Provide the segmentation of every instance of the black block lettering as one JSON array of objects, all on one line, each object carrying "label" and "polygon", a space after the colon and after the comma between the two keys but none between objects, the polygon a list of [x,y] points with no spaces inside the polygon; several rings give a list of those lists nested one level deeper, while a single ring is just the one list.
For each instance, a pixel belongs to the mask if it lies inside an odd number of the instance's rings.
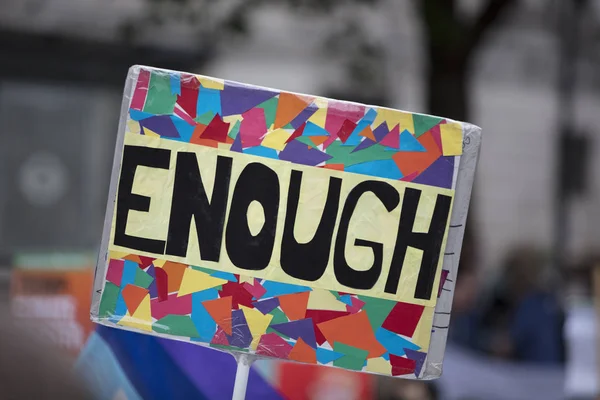
[{"label": "black block lettering", "polygon": [[165,241],[127,235],[126,230],[128,215],[130,210],[148,212],[150,205],[150,198],[145,196],[138,195],[131,193],[135,175],[138,166],[144,166],[154,168],[169,169],[170,157],[170,150],[126,145],[123,150],[122,164],[117,196],[115,230],[114,244],[119,246],[157,254],[164,254]]},{"label": "black block lettering", "polygon": [[422,190],[407,188],[405,192],[394,253],[385,289],[385,293],[396,294],[406,252],[409,246],[423,251],[422,259],[415,291],[414,298],[429,300],[432,294],[436,271],[451,205],[451,197],[438,193],[428,233],[413,233],[413,227]]},{"label": "black block lettering", "polygon": [[307,243],[298,243],[294,236],[294,229],[298,209],[301,190],[302,172],[293,170],[291,175],[287,203],[287,208],[284,227],[280,260],[282,269],[290,276],[307,281],[317,281],[323,274],[328,264],[332,239],[338,212],[342,179],[330,177],[327,197],[320,221],[313,238]]},{"label": "black block lettering", "polygon": [[188,242],[190,231],[191,219],[194,218],[200,251],[201,260],[219,262],[220,255],[232,165],[232,159],[228,157],[218,156],[215,177],[210,203],[203,183],[198,165],[196,154],[191,152],[178,152],[175,176],[166,250],[166,254],[182,257],[187,257]]},{"label": "black block lettering", "polygon": [[359,199],[365,192],[370,192],[376,195],[385,207],[388,212],[392,211],[399,203],[399,195],[395,188],[387,183],[379,181],[364,181],[358,185],[351,191],[346,200],[342,214],[335,247],[334,256],[334,269],[335,275],[339,283],[354,289],[369,289],[373,287],[377,281],[381,273],[383,256],[383,244],[375,242],[360,239],[356,239],[354,245],[356,246],[369,247],[372,249],[374,256],[373,264],[369,270],[363,271],[357,271],[351,268],[348,264],[345,255],[345,247],[349,227],[349,223]]},{"label": "black block lettering", "polygon": [[[262,164],[252,162],[245,167],[237,181],[234,191],[227,224],[225,242],[228,255],[233,264],[240,268],[251,270],[261,270],[267,267],[271,258],[274,245],[280,196],[280,187],[277,174],[270,168]],[[248,207],[254,201],[259,202],[263,208],[265,221],[261,231],[254,237],[250,231],[247,218]]]}]

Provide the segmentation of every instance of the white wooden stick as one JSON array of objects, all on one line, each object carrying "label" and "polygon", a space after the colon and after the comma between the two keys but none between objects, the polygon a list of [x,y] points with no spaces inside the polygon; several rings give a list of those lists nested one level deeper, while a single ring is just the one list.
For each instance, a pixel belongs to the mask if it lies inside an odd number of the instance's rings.
[{"label": "white wooden stick", "polygon": [[242,354],[236,357],[237,361],[237,367],[235,379],[233,395],[232,396],[232,400],[245,400],[246,393],[250,369],[253,359],[246,354]]}]

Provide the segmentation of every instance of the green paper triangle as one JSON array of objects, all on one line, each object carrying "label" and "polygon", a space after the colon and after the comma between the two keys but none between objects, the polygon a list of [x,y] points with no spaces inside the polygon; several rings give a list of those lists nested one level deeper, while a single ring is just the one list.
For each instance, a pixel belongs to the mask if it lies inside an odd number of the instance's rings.
[{"label": "green paper triangle", "polygon": [[317,148],[310,138],[305,136],[301,136],[296,138],[298,141],[312,147],[313,148]]},{"label": "green paper triangle", "polygon": [[374,331],[381,327],[381,326],[389,314],[396,304],[396,302],[391,300],[381,299],[359,295],[358,298],[366,303],[362,308],[363,312],[366,312],[370,323]]},{"label": "green paper triangle", "polygon": [[191,264],[191,268],[195,270],[196,270],[209,274],[209,275],[215,272],[215,270],[213,270],[206,268],[198,266],[192,265]]},{"label": "green paper triangle", "polygon": [[391,159],[396,152],[386,151],[385,147],[378,144],[373,145],[365,149],[352,153],[354,146],[343,146],[341,142],[336,140],[327,147],[325,151],[329,155],[333,157],[325,162],[327,164],[343,164],[347,167],[353,165],[371,161]]},{"label": "green paper triangle", "polygon": [[428,131],[433,127],[440,123],[444,119],[425,115],[417,114],[413,114],[413,118],[415,133],[415,137],[417,138],[423,134]]},{"label": "green paper triangle", "polygon": [[167,315],[153,324],[153,330],[158,333],[180,336],[187,337],[200,337],[193,322],[189,316],[177,315]]},{"label": "green paper triangle", "polygon": [[99,309],[99,318],[105,318],[109,317],[113,315],[115,311],[118,297],[120,291],[119,287],[110,282],[106,282],[102,295],[100,304]]},{"label": "green paper triangle", "polygon": [[240,121],[236,121],[235,125],[232,128],[228,134],[228,135],[230,138],[235,140],[239,132],[240,126],[241,125]]},{"label": "green paper triangle", "polygon": [[215,113],[211,111],[207,111],[207,112],[199,116],[194,119],[196,122],[204,125],[208,125],[212,120],[214,117]]},{"label": "green paper triangle", "polygon": [[148,289],[153,280],[153,278],[144,271],[142,269],[138,268],[135,275],[134,281],[134,285]]},{"label": "green paper triangle", "polygon": [[344,343],[335,342],[333,348],[334,351],[345,355],[333,361],[334,366],[352,370],[358,371],[362,369],[364,365],[369,352],[365,350],[343,344]]},{"label": "green paper triangle", "polygon": [[278,103],[278,97],[274,97],[257,106],[258,108],[262,108],[264,110],[266,126],[268,130],[274,122],[276,114]]},{"label": "green paper triangle", "polygon": [[147,113],[159,115],[162,114],[172,114],[174,111],[174,107],[177,100],[177,94],[171,94],[171,79],[169,74],[162,72],[156,72],[152,71],[151,75],[148,87],[149,87],[143,111]]}]

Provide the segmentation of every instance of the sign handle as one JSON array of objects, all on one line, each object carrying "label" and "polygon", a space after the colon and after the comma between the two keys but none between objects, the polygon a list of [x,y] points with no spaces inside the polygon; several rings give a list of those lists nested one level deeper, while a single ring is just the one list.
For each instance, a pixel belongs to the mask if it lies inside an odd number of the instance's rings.
[{"label": "sign handle", "polygon": [[254,358],[246,354],[242,354],[235,356],[237,361],[237,367],[232,398],[232,400],[244,400],[245,398],[250,368]]}]

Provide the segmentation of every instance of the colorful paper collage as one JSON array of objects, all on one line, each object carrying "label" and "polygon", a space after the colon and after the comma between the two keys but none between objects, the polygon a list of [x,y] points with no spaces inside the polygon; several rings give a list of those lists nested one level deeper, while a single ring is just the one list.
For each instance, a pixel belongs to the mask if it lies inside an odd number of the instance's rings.
[{"label": "colorful paper collage", "polygon": [[[92,312],[95,322],[188,340],[226,351],[247,352],[261,356],[394,376],[420,377],[429,347],[434,311],[433,307],[343,292],[285,283],[212,269],[202,265],[190,265],[132,253],[116,252],[109,243],[98,279],[104,279],[98,308]],[[463,147],[463,125],[455,121],[383,108],[277,91],[189,74],[170,72],[141,67],[134,83],[126,123],[126,132],[304,165],[453,190],[456,185],[456,171]],[[447,272],[437,271],[439,286],[434,291],[439,297]]]}]

